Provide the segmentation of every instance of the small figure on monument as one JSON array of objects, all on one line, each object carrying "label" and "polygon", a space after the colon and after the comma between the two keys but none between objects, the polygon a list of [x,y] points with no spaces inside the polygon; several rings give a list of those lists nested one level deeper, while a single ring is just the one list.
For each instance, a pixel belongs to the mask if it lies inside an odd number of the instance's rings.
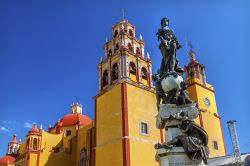
[{"label": "small figure on monument", "polygon": [[196,124],[192,121],[188,120],[185,120],[178,126],[181,131],[185,134],[177,136],[168,142],[167,142],[163,144],[156,144],[154,147],[158,149],[164,147],[162,148],[170,149],[174,147],[175,146],[182,146],[188,157],[192,160],[203,160],[204,163],[207,164],[208,153],[209,153],[207,145],[208,143],[208,136],[205,130],[201,127]]},{"label": "small figure on monument", "polygon": [[181,74],[185,71],[179,66],[178,61],[176,58],[176,53],[177,49],[181,48],[181,46],[179,43],[172,30],[168,27],[169,23],[169,19],[165,17],[161,19],[161,27],[158,31],[157,33],[158,39],[161,42],[159,46],[160,49],[162,54],[162,60],[161,64],[160,71],[161,76],[167,73],[174,72],[176,72]]},{"label": "small figure on monument", "polygon": [[152,78],[155,83],[156,96],[157,104],[157,108],[159,112],[159,106],[162,100],[163,105],[164,104],[165,104],[167,100],[166,95],[162,88],[161,83],[160,75],[160,71],[158,70],[156,75],[155,73],[152,77]]}]

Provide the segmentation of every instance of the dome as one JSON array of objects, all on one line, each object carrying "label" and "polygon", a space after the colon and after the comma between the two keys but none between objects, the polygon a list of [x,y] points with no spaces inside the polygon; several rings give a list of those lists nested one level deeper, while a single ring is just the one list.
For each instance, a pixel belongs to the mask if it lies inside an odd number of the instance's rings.
[{"label": "dome", "polygon": [[7,155],[1,158],[0,159],[0,164],[13,164],[15,160],[15,158],[13,156]]},{"label": "dome", "polygon": [[89,117],[85,115],[81,114],[69,114],[65,116],[60,120],[61,127],[62,126],[69,126],[74,125],[79,123],[79,125],[83,125],[84,126],[88,125],[92,123],[92,119]]}]

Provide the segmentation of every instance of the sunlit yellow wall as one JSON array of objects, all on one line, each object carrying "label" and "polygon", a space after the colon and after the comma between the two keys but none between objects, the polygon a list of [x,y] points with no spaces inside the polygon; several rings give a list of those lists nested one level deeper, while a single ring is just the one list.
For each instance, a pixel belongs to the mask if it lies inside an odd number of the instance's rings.
[{"label": "sunlit yellow wall", "polygon": [[[207,113],[202,113],[203,119],[203,124],[205,129],[209,134],[209,141],[208,146],[210,151],[210,155],[208,156],[211,158],[221,156],[227,155],[226,154],[224,147],[223,136],[221,131],[220,120],[219,118],[215,116],[211,113],[209,112],[205,112]],[[217,141],[218,145],[218,150],[214,149],[213,141]]]},{"label": "sunlit yellow wall", "polygon": [[[76,127],[74,124],[73,126],[69,126],[65,127],[62,128],[62,133],[64,137],[63,138],[63,146],[66,153],[71,153],[69,152],[73,150],[72,148],[71,150],[70,143],[71,139],[76,136]],[[66,137],[66,130],[71,130],[71,135]]]},{"label": "sunlit yellow wall", "polygon": [[[216,103],[215,96],[213,91],[210,91],[214,89],[211,85],[207,84],[206,87],[210,87],[212,89],[210,90],[209,90],[202,86],[198,84],[192,84],[188,89],[190,96],[190,98],[198,102],[198,105],[201,110],[203,110],[201,113],[202,121],[204,129],[205,129],[209,136],[209,143],[208,148],[209,146],[210,153],[209,157],[215,157],[222,156],[226,155],[225,147],[224,144],[223,135],[220,122],[220,118],[218,116]],[[206,97],[209,98],[210,102],[211,103],[209,107],[205,105],[204,100]],[[213,141],[217,141],[218,145],[218,150],[214,149],[213,142]],[[196,82],[200,83],[198,81],[193,79],[194,80],[190,80],[194,83]],[[200,121],[197,117],[196,122]]]},{"label": "sunlit yellow wall", "polygon": [[122,158],[122,106],[121,85],[117,85],[107,92],[96,98],[96,133],[96,166],[122,166],[123,159]]},{"label": "sunlit yellow wall", "polygon": [[[86,126],[83,128],[79,129],[78,134],[77,140],[78,139],[76,147],[76,166],[78,166],[80,163],[80,154],[82,149],[85,148],[86,148],[87,152],[87,163],[89,163],[90,159],[90,154],[91,150],[90,143],[90,129],[94,126],[91,124],[87,126]],[[89,166],[88,164],[87,166]]]},{"label": "sunlit yellow wall", "polygon": [[[53,153],[51,152],[53,147],[62,147],[62,140],[63,134],[51,134],[44,131],[42,133],[42,147],[41,145],[42,151],[40,155],[40,160],[39,164],[42,165],[51,166],[58,165],[63,166],[67,166],[71,164],[72,162],[70,155],[67,154],[63,152]],[[30,166],[34,166],[32,164],[36,165],[33,162],[33,158],[31,162],[30,161]],[[32,158],[31,156],[30,158]]]},{"label": "sunlit yellow wall", "polygon": [[[158,166],[159,164],[155,161],[155,157],[156,151],[153,145],[160,141],[160,130],[156,129],[155,121],[155,117],[157,113],[156,100],[155,93],[148,91],[138,87],[132,86],[134,85],[127,84],[127,88],[128,110],[128,119],[130,143],[130,152],[131,166]],[[149,135],[146,136],[141,134],[140,129],[140,122],[144,122],[148,123],[149,129]]]}]

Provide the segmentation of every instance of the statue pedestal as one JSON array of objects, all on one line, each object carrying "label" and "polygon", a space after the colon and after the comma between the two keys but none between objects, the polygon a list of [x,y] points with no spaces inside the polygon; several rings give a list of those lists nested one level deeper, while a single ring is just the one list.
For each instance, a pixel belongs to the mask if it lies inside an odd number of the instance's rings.
[{"label": "statue pedestal", "polygon": [[169,150],[162,148],[157,150],[156,156],[156,160],[159,162],[160,166],[204,166],[206,165],[202,162],[204,161],[193,161],[188,158],[184,151],[182,147],[173,147],[173,148]]},{"label": "statue pedestal", "polygon": [[[179,126],[183,123],[181,122],[187,119],[191,120],[195,119],[198,115],[199,114],[198,110],[195,106],[195,103],[191,103],[183,106],[169,105],[171,104],[165,105],[160,105],[160,108],[159,113],[156,118],[156,125],[158,128],[165,129],[165,143],[170,142],[175,138],[178,138],[178,136],[186,136],[188,137],[187,133],[186,133],[182,131]],[[168,149],[163,147],[159,147],[157,150],[156,155],[156,160],[159,162],[160,166],[205,166],[205,165],[202,159],[198,159],[194,161],[189,158],[183,148],[184,147],[174,146],[173,147]]]},{"label": "statue pedestal", "polygon": [[[167,149],[163,148],[157,149],[156,158],[156,160],[159,162],[160,166],[204,166],[206,165],[202,162],[204,161],[193,161],[188,158],[183,148],[181,147],[174,147],[170,149]],[[184,133],[181,132],[179,128],[175,127],[168,127],[166,131],[165,140],[167,142],[179,135],[183,135]]]}]

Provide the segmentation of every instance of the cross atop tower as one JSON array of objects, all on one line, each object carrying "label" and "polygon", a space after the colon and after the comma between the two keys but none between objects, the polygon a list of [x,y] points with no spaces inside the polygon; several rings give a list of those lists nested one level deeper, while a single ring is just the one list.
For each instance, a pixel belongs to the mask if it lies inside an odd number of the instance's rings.
[{"label": "cross atop tower", "polygon": [[126,9],[122,8],[121,9],[122,20],[125,20],[125,16],[126,12],[125,14],[125,10]]},{"label": "cross atop tower", "polygon": [[193,46],[191,41],[188,42],[189,50],[191,52],[193,52]]}]

